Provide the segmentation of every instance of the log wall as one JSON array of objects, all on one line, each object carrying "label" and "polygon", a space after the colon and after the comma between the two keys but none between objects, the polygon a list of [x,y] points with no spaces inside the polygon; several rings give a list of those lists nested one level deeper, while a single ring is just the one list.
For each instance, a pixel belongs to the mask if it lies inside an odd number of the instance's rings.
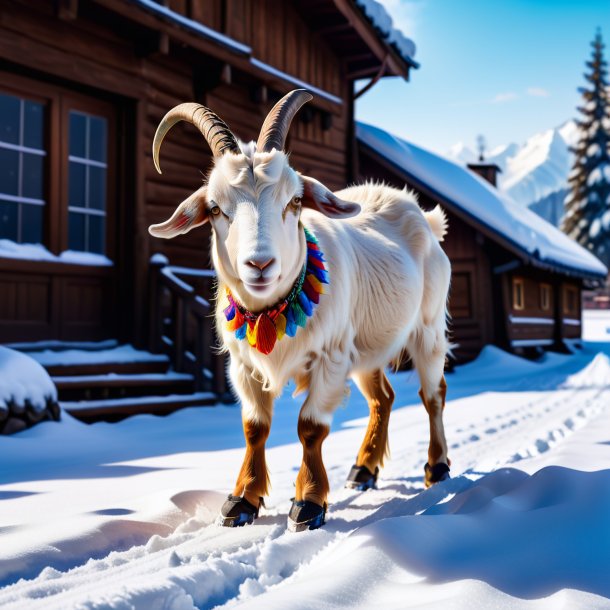
[{"label": "log wall", "polygon": [[[210,75],[218,71],[219,58],[171,41],[165,43],[125,12],[138,9],[127,3],[79,1],[76,18],[59,19],[53,2],[7,0],[0,5],[0,69],[49,85],[55,84],[93,98],[110,102],[116,109],[120,137],[117,146],[117,181],[120,186],[115,207],[121,210],[114,227],[109,227],[118,243],[115,288],[119,304],[110,317],[123,320],[119,338],[144,342],[149,258],[155,251],[165,254],[172,264],[196,267],[209,265],[209,233],[203,229],[167,242],[149,237],[147,227],[168,217],[179,202],[197,188],[210,168],[211,158],[202,136],[191,126],[179,125],[168,136],[161,152],[162,175],[157,174],[152,164],[151,143],[158,122],[171,107],[185,101],[201,101],[218,113],[242,140],[255,139],[265,116],[282,91],[264,90],[268,99],[261,102],[261,83],[241,67],[210,84]],[[287,145],[293,166],[336,189],[344,186],[350,174],[350,122],[351,86],[344,78],[342,60],[312,33],[290,3],[242,0],[212,1],[201,2],[171,1],[172,8],[253,47],[253,55],[271,66],[303,80],[340,98],[329,113],[315,108],[295,119]],[[43,330],[28,339],[58,338],[49,330]],[[48,329],[48,311],[41,318],[38,328]],[[120,16],[113,12],[114,3],[120,8]],[[83,340],[94,337],[84,333]],[[83,267],[83,279],[89,275]]]}]

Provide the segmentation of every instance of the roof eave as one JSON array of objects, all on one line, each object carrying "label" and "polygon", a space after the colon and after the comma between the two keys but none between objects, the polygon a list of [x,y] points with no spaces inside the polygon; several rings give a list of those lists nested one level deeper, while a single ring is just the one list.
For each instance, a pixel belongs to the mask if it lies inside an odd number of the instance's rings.
[{"label": "roof eave", "polygon": [[430,197],[437,200],[457,216],[470,224],[494,241],[529,264],[538,268],[573,276],[585,280],[591,280],[596,282],[603,281],[607,274],[598,274],[578,268],[573,268],[554,261],[546,261],[536,257],[516,243],[487,225],[475,216],[469,213],[456,203],[406,170],[382,155],[358,137],[358,145],[364,147],[367,153],[383,165],[390,166],[392,170],[400,175],[418,189],[425,193]]},{"label": "roof eave", "polygon": [[372,52],[376,56],[380,63],[387,59],[387,75],[396,76],[409,80],[409,69],[419,69],[420,64],[410,57],[404,57],[396,51],[392,45],[382,40],[374,27],[363,12],[350,0],[333,0],[336,6],[350,23]]}]

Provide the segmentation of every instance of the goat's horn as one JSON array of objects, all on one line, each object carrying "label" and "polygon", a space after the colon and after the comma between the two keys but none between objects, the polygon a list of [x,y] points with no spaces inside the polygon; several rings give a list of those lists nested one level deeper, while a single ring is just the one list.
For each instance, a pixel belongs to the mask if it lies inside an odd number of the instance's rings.
[{"label": "goat's horn", "polygon": [[159,162],[159,152],[164,137],[175,124],[181,121],[185,121],[197,127],[206,140],[215,158],[221,156],[226,152],[239,153],[240,149],[236,139],[226,124],[213,112],[205,106],[195,103],[183,103],[173,108],[164,116],[156,130],[153,142],[153,160],[157,171],[161,173]]},{"label": "goat's horn", "polygon": [[304,89],[297,89],[287,94],[280,100],[275,105],[268,114],[261,129],[257,144],[257,152],[269,152],[274,148],[279,151],[283,150],[287,134],[294,116],[303,104],[313,99],[312,95]]}]

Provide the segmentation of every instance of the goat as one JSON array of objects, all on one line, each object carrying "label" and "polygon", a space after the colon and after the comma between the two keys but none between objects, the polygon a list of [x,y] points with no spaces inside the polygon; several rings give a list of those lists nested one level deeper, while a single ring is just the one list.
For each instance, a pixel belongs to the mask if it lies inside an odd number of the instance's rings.
[{"label": "goat", "polygon": [[383,369],[406,350],[419,373],[421,399],[429,415],[430,439],[425,475],[426,487],[450,476],[443,420],[446,386],[443,373],[448,346],[446,335],[446,305],[450,279],[450,263],[439,244],[446,232],[446,216],[438,206],[430,212],[422,212],[413,193],[370,182],[334,193],[313,178],[299,174],[291,167],[283,146],[292,120],[299,108],[313,97],[304,90],[295,90],[280,100],[268,114],[256,143],[239,143],[224,122],[207,107],[189,102],[170,109],[159,125],[153,143],[153,160],[159,173],[159,149],[168,130],[181,119],[197,127],[211,147],[215,163],[206,183],[187,198],[167,221],[148,228],[153,237],[172,238],[210,221],[212,228],[211,252],[218,279],[216,322],[223,345],[230,355],[230,380],[241,402],[246,454],[233,491],[222,508],[219,522],[227,527],[253,523],[270,483],[265,460],[265,443],[270,430],[274,401],[290,379],[295,379],[297,392],[308,392],[298,418],[298,435],[304,449],[287,526],[294,531],[317,528],[325,522],[329,486],[321,452],[334,412],[344,396],[350,376],[369,403],[370,417],[365,437],[347,481],[349,487],[363,490],[374,486],[388,449],[387,430],[394,393]]}]

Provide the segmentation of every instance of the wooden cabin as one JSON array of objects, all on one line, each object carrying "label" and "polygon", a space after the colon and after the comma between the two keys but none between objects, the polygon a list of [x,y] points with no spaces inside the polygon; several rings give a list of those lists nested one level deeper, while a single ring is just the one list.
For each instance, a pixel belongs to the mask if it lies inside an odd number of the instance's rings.
[{"label": "wooden cabin", "polygon": [[372,126],[358,123],[359,177],[382,180],[401,188],[405,185],[417,193],[422,207],[430,209],[439,202],[448,214],[449,231],[443,245],[452,262],[452,281],[449,306],[453,342],[457,344],[455,354],[458,360],[468,360],[476,356],[484,345],[492,344],[521,353],[536,352],[543,348],[565,349],[566,343],[582,338],[581,292],[583,288],[603,282],[608,270],[597,258],[531,211],[518,205],[494,187],[498,166],[473,164],[467,169]]},{"label": "wooden cabin", "polygon": [[[199,267],[208,265],[208,236],[202,231],[164,243],[149,237],[146,227],[166,217],[176,204],[197,187],[211,162],[209,150],[193,127],[178,127],[163,148],[163,175],[156,174],[151,157],[151,141],[157,124],[168,109],[183,101],[199,101],[216,110],[242,140],[255,139],[265,114],[279,97],[297,86],[309,89],[315,97],[295,123],[288,141],[295,167],[338,189],[354,178],[354,80],[386,75],[407,77],[415,62],[387,42],[355,1],[207,0],[203,2],[135,0],[6,0],[0,7],[0,237],[13,243],[0,247],[0,342],[50,340],[99,340],[111,337],[144,345],[148,331],[149,258],[159,251],[175,266]],[[43,244],[40,249],[21,244]]]},{"label": "wooden cabin", "polygon": [[365,0],[4,0],[0,5],[0,343],[48,342],[98,342],[110,339],[169,354],[175,368],[201,374],[203,366],[212,370],[216,390],[224,373],[222,363],[212,362],[213,333],[206,299],[211,281],[209,274],[192,271],[209,267],[209,235],[203,229],[167,242],[150,238],[147,227],[169,216],[177,204],[198,187],[211,162],[210,151],[194,127],[182,125],[173,130],[162,150],[163,176],[155,172],[150,145],[157,125],[168,109],[184,101],[199,101],[216,111],[242,140],[255,139],[263,120],[275,101],[291,89],[305,87],[315,96],[294,121],[287,144],[294,167],[338,189],[357,177],[354,120],[355,80],[396,76],[407,79],[417,64],[413,59],[414,45],[376,17]]}]

